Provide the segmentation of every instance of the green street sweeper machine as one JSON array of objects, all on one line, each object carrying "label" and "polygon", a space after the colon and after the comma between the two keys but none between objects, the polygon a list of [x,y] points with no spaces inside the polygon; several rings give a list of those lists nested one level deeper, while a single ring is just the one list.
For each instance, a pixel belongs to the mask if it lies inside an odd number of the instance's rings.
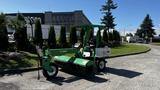
[{"label": "green street sweeper machine", "polygon": [[101,38],[101,34],[104,29],[104,27],[99,25],[84,25],[82,26],[76,26],[77,30],[83,30],[84,33],[83,40],[81,43],[76,43],[73,48],[52,49],[47,48],[39,49],[39,47],[36,47],[38,54],[38,55],[41,59],[41,64],[43,71],[43,75],[47,78],[52,78],[56,76],[58,72],[59,69],[57,68],[63,68],[61,69],[69,70],[75,72],[90,74],[94,74],[96,72],[101,72],[105,69],[106,63],[107,62],[106,59],[109,55],[110,53],[110,48],[104,44]]}]

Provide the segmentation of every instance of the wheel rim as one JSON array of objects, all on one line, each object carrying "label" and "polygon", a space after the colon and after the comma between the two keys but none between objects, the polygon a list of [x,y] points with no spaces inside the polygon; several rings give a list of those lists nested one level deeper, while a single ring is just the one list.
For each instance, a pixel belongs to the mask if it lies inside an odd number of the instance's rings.
[{"label": "wheel rim", "polygon": [[105,65],[105,62],[104,61],[100,61],[99,66],[100,69],[104,69]]},{"label": "wheel rim", "polygon": [[51,67],[53,71],[51,72],[47,71],[48,75],[51,76],[55,75],[56,74],[56,70],[57,70],[55,66],[51,66]]}]

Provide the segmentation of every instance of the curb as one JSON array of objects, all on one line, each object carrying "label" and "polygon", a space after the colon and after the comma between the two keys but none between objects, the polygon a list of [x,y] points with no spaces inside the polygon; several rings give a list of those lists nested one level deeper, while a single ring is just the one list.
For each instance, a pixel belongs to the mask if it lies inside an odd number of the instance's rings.
[{"label": "curb", "polygon": [[123,55],[111,56],[107,58],[113,58],[126,56],[135,55],[145,53],[149,52],[151,49],[151,48],[147,50],[142,52],[134,53],[127,54]]},{"label": "curb", "polygon": [[[12,69],[0,69],[0,74],[11,74],[20,73],[34,71],[43,69],[41,68],[43,67],[36,68],[38,67],[32,67],[30,68],[26,68]],[[108,58],[113,58],[125,56],[135,55],[149,52],[151,49],[151,48],[147,50],[142,52],[134,53],[122,55],[115,56],[107,57]]]},{"label": "curb", "polygon": [[3,74],[1,75],[6,74],[13,74],[27,72],[32,71],[41,70],[43,68],[39,67],[40,68],[34,67],[29,67],[31,68],[26,68],[12,69],[0,69],[0,74]]}]

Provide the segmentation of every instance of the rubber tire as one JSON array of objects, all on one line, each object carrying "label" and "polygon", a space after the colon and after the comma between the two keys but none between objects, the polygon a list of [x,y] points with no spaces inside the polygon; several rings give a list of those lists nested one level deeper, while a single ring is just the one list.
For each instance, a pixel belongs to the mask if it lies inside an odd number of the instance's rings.
[{"label": "rubber tire", "polygon": [[[106,61],[103,59],[99,59],[97,63],[97,68],[99,72],[101,72],[105,70],[106,65]],[[102,64],[103,64],[103,68],[99,66]]]},{"label": "rubber tire", "polygon": [[54,64],[53,64],[49,66],[54,67],[55,71],[56,70],[54,74],[52,75],[50,75],[48,71],[44,69],[43,70],[42,72],[45,78],[46,77],[48,79],[50,79],[56,77],[56,76],[58,73],[58,66]]}]

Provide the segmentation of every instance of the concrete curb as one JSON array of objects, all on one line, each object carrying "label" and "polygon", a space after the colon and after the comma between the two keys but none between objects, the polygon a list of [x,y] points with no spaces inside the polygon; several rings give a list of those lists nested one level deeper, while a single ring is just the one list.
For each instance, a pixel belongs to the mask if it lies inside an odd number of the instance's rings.
[{"label": "concrete curb", "polygon": [[[37,68],[39,67],[29,67],[31,68],[26,68],[12,69],[0,69],[0,74],[6,74],[19,73],[33,71],[40,70],[43,68],[41,67]],[[115,56],[107,57],[109,58],[113,58],[125,56],[135,55],[149,52],[151,49],[151,48],[147,50],[142,52],[134,53],[122,55]]]},{"label": "concrete curb", "polygon": [[145,53],[149,52],[151,49],[151,48],[147,50],[142,52],[134,53],[127,54],[123,55],[120,55],[108,57],[109,58],[113,58],[126,56],[135,55]]}]

